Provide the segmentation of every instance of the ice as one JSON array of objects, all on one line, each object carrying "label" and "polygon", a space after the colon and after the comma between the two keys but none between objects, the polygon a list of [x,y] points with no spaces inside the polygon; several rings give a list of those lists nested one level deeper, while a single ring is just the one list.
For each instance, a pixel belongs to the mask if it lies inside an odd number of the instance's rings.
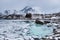
[{"label": "ice", "polygon": [[[10,20],[3,20],[4,21],[0,20],[0,40],[5,40],[6,39],[6,40],[24,40],[24,36],[26,36],[27,31],[28,32],[28,28],[29,28],[28,26],[30,25],[23,22],[22,22],[22,25],[21,24],[19,21],[14,21],[14,20],[13,21],[11,20],[11,21]],[[23,26],[22,26],[23,25]]]},{"label": "ice", "polygon": [[[23,39],[28,40],[34,40],[33,37],[36,38],[40,38],[40,36],[32,34],[31,36],[30,27],[31,29],[34,28],[33,24],[34,25],[37,26],[33,23],[30,23],[22,22],[18,20],[0,20],[0,40],[25,40]],[[48,28],[47,30],[49,30]],[[31,26],[31,24],[32,24],[32,25]],[[31,28],[31,27],[32,27],[33,28]],[[37,28],[37,27],[36,26],[36,28]],[[39,27],[38,28],[39,30]],[[44,28],[43,29],[44,31]]]}]

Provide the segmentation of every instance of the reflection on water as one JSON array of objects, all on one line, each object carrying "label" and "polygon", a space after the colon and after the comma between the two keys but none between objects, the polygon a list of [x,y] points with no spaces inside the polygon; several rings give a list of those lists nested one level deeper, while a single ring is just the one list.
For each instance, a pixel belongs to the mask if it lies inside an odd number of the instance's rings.
[{"label": "reflection on water", "polygon": [[[36,35],[40,37],[44,37],[46,35],[51,34],[53,29],[51,28],[53,27],[49,27],[49,28],[45,25],[41,25],[33,23],[35,22],[24,21],[24,22],[17,20],[13,21],[15,20],[0,20],[0,34],[1,34],[5,34],[4,38],[5,36],[11,39],[12,38],[13,38],[24,36],[34,36],[32,35],[36,36]],[[1,37],[3,36],[0,35],[0,36]],[[19,36],[19,35],[20,35],[21,36]]]}]

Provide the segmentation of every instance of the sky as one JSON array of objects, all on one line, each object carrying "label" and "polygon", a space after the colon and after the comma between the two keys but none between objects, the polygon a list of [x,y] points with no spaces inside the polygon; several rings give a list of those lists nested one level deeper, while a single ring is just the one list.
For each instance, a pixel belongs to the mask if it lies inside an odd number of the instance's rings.
[{"label": "sky", "polygon": [[[30,6],[37,9],[38,11],[39,9],[42,14],[42,12],[45,13],[51,13],[60,12],[60,0],[0,0],[0,12],[4,11],[5,10],[16,10],[14,9],[19,10],[20,10],[24,8],[26,6]],[[42,10],[42,11],[41,12],[41,10]]]}]

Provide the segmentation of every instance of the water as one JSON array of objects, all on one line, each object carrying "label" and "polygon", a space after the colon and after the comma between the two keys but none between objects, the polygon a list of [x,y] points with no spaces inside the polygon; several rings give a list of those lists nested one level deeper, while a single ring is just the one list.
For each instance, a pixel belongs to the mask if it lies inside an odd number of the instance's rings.
[{"label": "water", "polygon": [[43,37],[47,35],[52,33],[53,32],[53,28],[51,27],[48,28],[47,25],[41,25],[35,24],[31,26],[31,30],[30,30],[32,35],[36,35],[40,37]]},{"label": "water", "polygon": [[[51,27],[48,28],[46,25],[42,25],[36,24],[35,23],[30,21],[31,22],[26,21],[25,23],[25,21],[15,20],[0,20],[0,38],[6,38],[14,40],[20,38],[22,38],[23,40],[24,36],[34,36],[43,37],[47,35],[52,34],[53,30],[52,32],[53,28]],[[4,34],[4,35],[3,36],[3,34]]]}]

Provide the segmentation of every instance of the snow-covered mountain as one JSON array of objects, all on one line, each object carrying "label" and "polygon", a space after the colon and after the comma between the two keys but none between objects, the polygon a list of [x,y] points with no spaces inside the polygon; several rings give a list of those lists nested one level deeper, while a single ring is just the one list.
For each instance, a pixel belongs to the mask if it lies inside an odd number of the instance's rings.
[{"label": "snow-covered mountain", "polygon": [[21,11],[24,13],[43,13],[42,9],[39,7],[33,7],[28,6],[24,7]]},{"label": "snow-covered mountain", "polygon": [[24,15],[26,13],[34,13],[32,14],[36,13],[39,14],[43,14],[43,12],[41,8],[39,7],[34,7],[36,6],[33,7],[29,6],[25,6],[24,8],[19,11],[20,10],[16,11],[18,10],[9,10],[11,11],[7,10],[7,13],[5,9],[4,11],[2,14],[0,13],[1,16],[3,14],[4,15],[15,14],[23,14]]},{"label": "snow-covered mountain", "polygon": [[24,7],[21,11],[25,13],[28,13],[29,11],[34,12],[35,11],[32,7],[28,6]]}]

